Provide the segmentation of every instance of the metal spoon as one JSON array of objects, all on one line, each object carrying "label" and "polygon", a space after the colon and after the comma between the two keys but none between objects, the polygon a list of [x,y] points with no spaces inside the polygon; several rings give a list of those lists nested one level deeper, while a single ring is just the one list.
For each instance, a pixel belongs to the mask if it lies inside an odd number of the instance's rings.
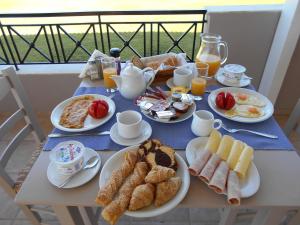
[{"label": "metal spoon", "polygon": [[74,176],[75,175],[81,171],[84,170],[92,168],[98,164],[99,160],[99,156],[92,156],[91,158],[86,161],[82,169],[77,172],[69,177],[59,185],[56,187],[60,188],[64,187]]}]

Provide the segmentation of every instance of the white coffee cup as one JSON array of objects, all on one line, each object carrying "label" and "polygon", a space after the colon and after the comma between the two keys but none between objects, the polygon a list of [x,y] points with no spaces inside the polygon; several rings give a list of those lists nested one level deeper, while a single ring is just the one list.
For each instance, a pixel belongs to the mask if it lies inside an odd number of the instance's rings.
[{"label": "white coffee cup", "polygon": [[191,127],[193,133],[197,136],[203,136],[201,137],[209,136],[213,128],[214,129],[220,129],[222,125],[222,121],[219,119],[214,119],[214,117],[212,113],[208,111],[204,110],[200,110],[193,113],[193,119]]},{"label": "white coffee cup", "polygon": [[184,67],[180,67],[174,70],[174,76],[173,81],[176,86],[181,86],[189,88],[191,84],[191,81],[193,77],[192,74],[192,70],[188,68]]},{"label": "white coffee cup", "polygon": [[141,130],[142,121],[142,117],[140,113],[136,111],[130,110],[126,111],[125,111],[116,114],[117,122],[117,126],[119,135],[124,138],[131,139],[131,138],[135,138],[141,135],[142,129]]}]

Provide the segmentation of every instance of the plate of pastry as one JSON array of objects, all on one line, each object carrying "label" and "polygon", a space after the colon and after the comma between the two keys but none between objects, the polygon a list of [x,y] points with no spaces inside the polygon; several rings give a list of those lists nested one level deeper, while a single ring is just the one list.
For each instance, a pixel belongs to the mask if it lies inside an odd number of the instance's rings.
[{"label": "plate of pastry", "polygon": [[184,93],[174,93],[172,94],[164,91],[159,88],[154,89],[153,88],[146,90],[146,93],[138,97],[136,103],[140,108],[141,112],[148,118],[155,121],[163,123],[176,123],[184,121],[188,119],[192,116],[196,109],[196,104],[194,103],[194,99],[191,95]]},{"label": "plate of pastry", "polygon": [[146,141],[140,145],[128,147],[119,151],[110,158],[104,165],[100,175],[99,183],[100,189],[96,198],[96,203],[104,207],[101,214],[106,221],[111,224],[115,224],[123,214],[134,217],[153,217],[165,213],[178,205],[184,198],[189,188],[190,182],[190,177],[187,166],[183,158],[176,153],[173,148],[163,145],[159,140],[153,139]]},{"label": "plate of pastry", "polygon": [[196,176],[210,188],[218,194],[223,194],[227,196],[227,202],[231,205],[239,205],[242,198],[246,198],[254,195],[258,191],[260,184],[260,176],[256,167],[253,161],[253,155],[254,151],[253,148],[239,140],[236,140],[227,134],[223,136],[217,130],[213,130],[209,137],[199,137],[191,140],[186,147],[186,157],[189,164],[189,171],[192,176]]},{"label": "plate of pastry", "polygon": [[[64,131],[71,132],[81,132],[90,130],[95,128],[105,123],[112,117],[114,113],[116,108],[115,104],[112,99],[108,97],[103,95],[93,94],[86,94],[72,97],[63,101],[54,108],[51,114],[51,121],[54,127]],[[91,110],[92,105],[101,109],[97,111],[93,107]]]},{"label": "plate of pastry", "polygon": [[[243,88],[229,87],[225,87],[227,88],[222,88],[212,91],[208,97],[208,103],[211,109],[221,116],[226,118],[230,120],[245,123],[255,123],[264,121],[268,119],[273,115],[274,109],[273,105],[269,99],[261,94],[255,91]],[[219,95],[225,96],[223,97]],[[221,99],[221,101],[217,101]]]}]

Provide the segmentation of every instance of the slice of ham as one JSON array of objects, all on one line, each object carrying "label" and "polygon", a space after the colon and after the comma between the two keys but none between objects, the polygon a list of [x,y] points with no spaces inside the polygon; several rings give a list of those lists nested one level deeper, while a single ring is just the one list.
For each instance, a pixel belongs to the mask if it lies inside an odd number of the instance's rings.
[{"label": "slice of ham", "polygon": [[221,160],[221,159],[218,155],[214,154],[212,154],[212,155],[206,164],[203,169],[198,176],[199,179],[207,183],[209,183],[210,180],[213,175],[215,170],[219,164]]},{"label": "slice of ham", "polygon": [[208,186],[212,189],[217,193],[220,194],[224,192],[227,179],[229,170],[228,164],[224,161],[222,161],[218,166],[213,175],[210,181]]},{"label": "slice of ham", "polygon": [[230,170],[228,177],[227,186],[227,200],[230,205],[240,205],[240,197],[241,193],[240,192],[240,188],[239,179],[237,173],[234,171]]},{"label": "slice of ham", "polygon": [[208,150],[203,150],[205,151],[201,151],[196,159],[193,164],[190,165],[189,170],[190,174],[193,176],[197,176],[201,171],[209,159],[211,155],[211,152]]}]

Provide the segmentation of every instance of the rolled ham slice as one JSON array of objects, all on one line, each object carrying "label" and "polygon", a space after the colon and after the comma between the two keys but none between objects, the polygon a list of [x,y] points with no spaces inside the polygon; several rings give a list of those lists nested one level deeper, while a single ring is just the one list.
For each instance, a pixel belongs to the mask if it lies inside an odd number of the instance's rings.
[{"label": "rolled ham slice", "polygon": [[230,205],[240,205],[240,197],[241,193],[240,192],[240,188],[239,179],[237,173],[234,171],[230,170],[228,177],[227,186],[227,200]]},{"label": "rolled ham slice", "polygon": [[209,183],[210,180],[213,175],[215,170],[219,164],[221,160],[221,158],[216,154],[212,154],[212,155],[202,170],[198,176],[199,179],[207,183]]},{"label": "rolled ham slice", "polygon": [[199,156],[196,159],[193,164],[190,165],[189,170],[190,174],[193,176],[197,176],[201,171],[209,159],[211,155],[211,152],[207,149],[205,150],[200,152]]},{"label": "rolled ham slice", "polygon": [[213,189],[216,193],[220,194],[224,192],[227,179],[229,170],[229,168],[228,164],[224,161],[222,161],[218,166],[215,171],[208,185],[211,189]]}]

